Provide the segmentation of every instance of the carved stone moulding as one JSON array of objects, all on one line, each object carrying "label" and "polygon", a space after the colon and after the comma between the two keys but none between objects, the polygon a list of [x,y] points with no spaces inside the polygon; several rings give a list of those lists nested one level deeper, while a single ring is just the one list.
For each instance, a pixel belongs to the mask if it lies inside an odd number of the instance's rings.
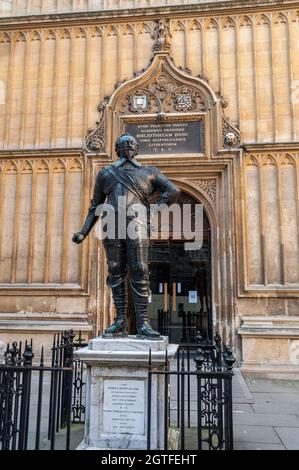
[{"label": "carved stone moulding", "polygon": [[235,149],[240,147],[241,143],[241,135],[239,129],[225,117],[224,113],[222,113],[222,143],[224,147],[224,148],[231,149]]},{"label": "carved stone moulding", "polygon": [[217,195],[217,183],[216,178],[191,178],[186,181],[199,188],[207,197],[211,202],[214,207],[216,207]]},{"label": "carved stone moulding", "polygon": [[98,106],[98,110],[100,114],[100,120],[96,122],[96,126],[92,128],[88,129],[87,134],[85,138],[85,143],[84,147],[85,151],[90,152],[105,152],[105,109],[107,105],[107,100],[106,100]]},{"label": "carved stone moulding", "polygon": [[[198,88],[179,83],[165,71],[162,66],[162,69],[155,78],[141,88],[136,89],[127,94],[120,104],[119,109],[119,114],[143,114],[145,113],[154,114],[200,112],[205,112],[207,109],[207,102],[205,97]],[[143,105],[140,99],[140,106],[136,106],[136,102],[138,101],[138,97],[144,97],[143,101]]]},{"label": "carved stone moulding", "polygon": [[158,20],[158,24],[155,30],[156,41],[155,42],[153,48],[154,53],[161,52],[169,52],[171,48],[170,42],[169,40],[170,36],[169,27],[169,20],[167,20],[163,18],[162,18]]}]

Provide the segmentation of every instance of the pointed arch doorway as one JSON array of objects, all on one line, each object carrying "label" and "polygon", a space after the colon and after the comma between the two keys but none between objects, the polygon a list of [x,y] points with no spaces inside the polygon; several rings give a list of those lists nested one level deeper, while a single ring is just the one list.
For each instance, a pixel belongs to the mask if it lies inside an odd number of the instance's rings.
[{"label": "pointed arch doorway", "polygon": [[[190,250],[184,250],[184,240],[174,234],[170,226],[170,235],[168,240],[152,240],[149,252],[150,286],[151,292],[148,311],[150,320],[154,328],[158,329],[163,335],[169,336],[171,342],[177,343],[194,342],[198,330],[203,337],[211,337],[212,333],[211,253],[211,232],[209,220],[204,210],[203,213],[203,244],[200,249]],[[191,204],[192,212],[195,204],[200,202],[183,192],[177,203],[181,206],[185,204]]]}]

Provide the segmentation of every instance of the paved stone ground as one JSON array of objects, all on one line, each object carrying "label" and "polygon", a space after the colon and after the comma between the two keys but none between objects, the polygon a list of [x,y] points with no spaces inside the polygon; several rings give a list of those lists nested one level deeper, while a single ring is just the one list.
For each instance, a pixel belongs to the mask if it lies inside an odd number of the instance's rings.
[{"label": "paved stone ground", "polygon": [[[299,450],[299,381],[271,380],[244,378],[239,369],[235,369],[233,381],[233,411],[234,433],[234,450]],[[186,449],[191,450],[195,449],[197,416],[196,415],[196,399],[191,382],[191,430],[186,431]],[[176,425],[176,404],[174,400],[171,405],[172,415],[172,426]],[[172,396],[174,396],[176,384],[172,383]]]},{"label": "paved stone ground", "polygon": [[[233,382],[233,409],[234,431],[234,449],[239,450],[299,450],[299,381],[271,380],[244,378],[239,370],[235,368]],[[186,448],[190,450],[195,449],[193,442],[196,441],[195,427],[197,422],[195,389],[191,383],[191,425],[192,429],[186,432]],[[48,396],[45,392],[43,402],[41,438],[40,448],[44,450],[49,449],[49,443],[47,439],[48,407]],[[29,441],[29,449],[34,449],[36,421],[36,398],[37,390],[35,385],[32,389],[32,406],[29,426],[30,430]],[[84,433],[84,424],[72,425],[71,442],[71,449],[75,449],[83,439]],[[171,385],[171,395],[173,399],[171,405],[173,426],[176,427],[176,380]],[[56,435],[55,449],[64,449],[66,437],[64,429]],[[49,378],[45,378],[46,391],[49,385]]]},{"label": "paved stone ground", "polygon": [[234,404],[234,410],[233,414],[234,424],[234,445],[235,449],[244,450],[299,450],[299,381],[273,380],[246,378],[245,380],[254,403],[241,403],[242,400]]}]

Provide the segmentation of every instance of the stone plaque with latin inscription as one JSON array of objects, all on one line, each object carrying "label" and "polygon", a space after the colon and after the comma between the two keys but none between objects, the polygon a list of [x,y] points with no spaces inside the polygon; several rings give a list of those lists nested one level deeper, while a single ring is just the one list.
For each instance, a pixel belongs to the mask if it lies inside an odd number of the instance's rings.
[{"label": "stone plaque with latin inscription", "polygon": [[134,434],[143,435],[145,432],[145,382],[142,380],[128,380],[106,379],[104,382],[103,419],[103,433],[122,434]]},{"label": "stone plaque with latin inscription", "polygon": [[136,122],[126,123],[126,132],[134,136],[137,140],[139,144],[139,155],[168,154],[204,154],[204,120],[197,120],[195,121],[151,122]]}]

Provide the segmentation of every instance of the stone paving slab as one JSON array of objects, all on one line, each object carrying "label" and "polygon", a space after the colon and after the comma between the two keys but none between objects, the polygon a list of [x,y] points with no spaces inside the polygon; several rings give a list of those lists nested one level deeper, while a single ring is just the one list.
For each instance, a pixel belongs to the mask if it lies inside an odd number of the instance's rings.
[{"label": "stone paving slab", "polygon": [[295,414],[299,413],[299,393],[295,394],[286,393],[286,394],[271,393],[267,394],[255,393],[253,395],[256,402],[252,405],[254,412],[259,413],[265,414],[269,413],[274,414]]},{"label": "stone paving slab", "polygon": [[250,404],[254,403],[254,400],[252,395],[245,380],[242,375],[241,371],[239,369],[235,368],[233,369],[234,375],[232,380],[233,398],[233,403],[236,404]]},{"label": "stone paving slab", "polygon": [[245,381],[247,385],[252,393],[257,392],[261,392],[268,393],[271,389],[271,393],[299,393],[299,381],[276,380],[262,379],[246,379]]},{"label": "stone paving slab", "polygon": [[237,404],[233,402],[233,413],[238,414],[245,414],[243,413],[253,414],[254,412],[252,407],[250,404],[246,404],[238,403]]},{"label": "stone paving slab", "polygon": [[[72,424],[71,431],[71,436],[70,449],[75,450],[82,441],[84,437],[84,424]],[[66,444],[66,429],[64,429],[55,435],[55,450],[65,450]],[[50,450],[50,442],[47,437],[47,433],[44,429],[41,434],[39,450]],[[35,432],[29,432],[28,439],[28,450],[35,450]]]},{"label": "stone paving slab", "polygon": [[269,450],[267,451],[276,450],[286,450],[285,446],[282,444],[269,444],[263,443],[257,444],[259,443],[253,443],[235,442],[234,445],[234,450]]},{"label": "stone paving slab", "polygon": [[237,405],[239,409],[235,405],[233,414],[234,424],[234,448],[240,450],[287,450],[285,449],[299,450],[299,381],[262,379],[249,377],[244,379],[255,402],[249,408],[244,405]]},{"label": "stone paving slab", "polygon": [[298,450],[299,448],[299,428],[295,429],[291,427],[276,427],[275,425],[275,430],[278,435],[285,446],[287,450]]},{"label": "stone paving slab", "polygon": [[234,438],[235,442],[259,443],[270,444],[282,444],[279,438],[275,432],[271,427],[265,426],[260,426],[238,425],[234,425]]},{"label": "stone paving slab", "polygon": [[256,413],[237,413],[233,412],[233,421],[235,425],[258,426],[282,427],[286,426],[290,428],[298,428],[297,432],[299,433],[299,417],[295,415],[274,414]]}]

